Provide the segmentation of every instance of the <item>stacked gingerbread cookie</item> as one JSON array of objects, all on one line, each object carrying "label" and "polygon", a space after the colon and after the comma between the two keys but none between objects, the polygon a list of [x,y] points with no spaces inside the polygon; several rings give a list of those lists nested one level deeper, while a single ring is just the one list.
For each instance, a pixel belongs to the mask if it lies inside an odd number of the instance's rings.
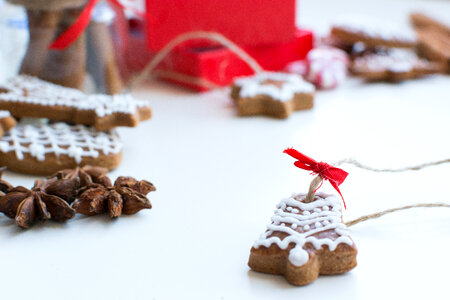
[{"label": "stacked gingerbread cookie", "polygon": [[352,75],[361,77],[369,81],[382,81],[395,82],[422,77],[431,74],[440,73],[444,71],[442,63],[427,59],[418,55],[417,47],[418,43],[415,35],[412,31],[405,29],[401,30],[394,25],[388,24],[384,21],[358,17],[349,17],[337,22],[333,25],[328,40],[332,45],[347,51],[352,59],[349,70]]},{"label": "stacked gingerbread cookie", "polygon": [[4,84],[0,86],[0,110],[6,110],[5,116],[11,115],[16,118],[23,120],[14,127],[11,119],[0,123],[6,132],[0,140],[0,165],[14,171],[30,174],[48,175],[63,169],[87,165],[99,166],[110,170],[116,168],[120,164],[123,145],[114,127],[121,126],[135,127],[139,122],[149,119],[151,115],[151,109],[146,101],[138,100],[129,95],[88,95],[78,90],[64,87],[41,80],[35,77],[20,75],[9,80]]},{"label": "stacked gingerbread cookie", "polygon": [[421,55],[432,61],[440,63],[443,65],[447,73],[450,73],[450,24],[441,21],[420,13],[414,13],[409,17],[418,37],[418,50]]}]

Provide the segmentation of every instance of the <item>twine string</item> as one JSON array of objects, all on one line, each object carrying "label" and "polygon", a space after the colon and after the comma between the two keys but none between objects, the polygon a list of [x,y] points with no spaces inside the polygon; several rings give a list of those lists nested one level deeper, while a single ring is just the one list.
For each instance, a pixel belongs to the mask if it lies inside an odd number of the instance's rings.
[{"label": "twine string", "polygon": [[[338,161],[333,164],[335,166],[339,166],[345,164],[350,164],[362,169],[374,172],[389,172],[394,173],[410,171],[417,171],[428,167],[435,166],[447,163],[450,163],[450,158],[437,161],[430,162],[424,163],[417,165],[394,169],[392,168],[377,168],[373,167],[363,164],[355,159],[351,158],[347,158]],[[362,216],[350,221],[343,223],[348,227],[353,226],[359,223],[378,218],[388,214],[396,212],[413,208],[428,208],[445,207],[450,208],[450,204],[444,203],[436,202],[434,203],[420,203],[393,208],[388,209]],[[305,202],[310,202],[314,200],[314,192],[317,187],[321,181],[318,175],[311,183],[309,189]]]},{"label": "twine string", "polygon": [[420,203],[412,205],[408,205],[395,208],[388,209],[378,212],[362,216],[350,221],[345,222],[345,226],[349,227],[365,221],[378,218],[387,214],[388,214],[399,211],[414,208],[423,207],[430,208],[441,207],[445,207],[450,208],[450,204],[435,202],[437,203]]},{"label": "twine string", "polygon": [[[259,73],[263,71],[263,69],[255,59],[248,54],[240,47],[238,45],[221,34],[216,32],[200,31],[194,31],[181,34],[173,39],[162,48],[147,64],[142,71],[129,81],[128,88],[130,89],[137,84],[144,81],[155,69],[164,58],[177,46],[188,40],[195,40],[202,39],[216,42],[227,48],[234,53],[252,69],[255,73]],[[205,84],[205,82],[199,81],[195,78],[184,77],[183,79],[185,83],[191,83],[197,85]]]},{"label": "twine string", "polygon": [[423,169],[427,167],[441,165],[441,164],[450,163],[450,158],[445,159],[437,161],[429,162],[417,165],[394,169],[392,168],[377,168],[373,167],[363,164],[355,159],[351,158],[347,158],[338,161],[333,164],[333,165],[338,166],[344,164],[348,164],[353,165],[361,169],[362,169],[375,172],[391,172],[393,173],[409,171],[417,171]]},{"label": "twine string", "polygon": [[312,180],[310,185],[309,188],[308,194],[307,194],[305,199],[304,202],[307,203],[313,202],[314,200],[315,193],[323,181],[323,179],[320,174]]}]

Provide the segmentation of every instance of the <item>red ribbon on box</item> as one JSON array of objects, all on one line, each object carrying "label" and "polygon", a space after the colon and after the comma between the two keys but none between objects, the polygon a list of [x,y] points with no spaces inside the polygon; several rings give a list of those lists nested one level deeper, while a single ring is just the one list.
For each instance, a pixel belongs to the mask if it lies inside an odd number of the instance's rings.
[{"label": "red ribbon on box", "polygon": [[[90,22],[92,15],[93,10],[95,6],[99,0],[90,0],[83,10],[80,15],[75,22],[50,45],[48,49],[57,50],[63,50],[70,46],[86,29]],[[117,0],[107,0],[107,1],[123,10],[128,9],[132,10],[135,14],[139,16],[143,16],[144,14],[132,8],[126,7]]]},{"label": "red ribbon on box", "polygon": [[347,172],[339,168],[334,167],[324,162],[318,162],[311,158],[307,156],[292,148],[287,148],[283,152],[297,159],[297,161],[293,163],[297,167],[305,170],[312,171],[312,175],[318,175],[321,177],[322,181],[321,185],[313,192],[315,192],[320,188],[322,184],[324,179],[329,181],[331,185],[335,188],[343,200],[344,206],[346,209],[346,205],[343,197],[339,189],[339,185],[342,184],[348,175]]}]

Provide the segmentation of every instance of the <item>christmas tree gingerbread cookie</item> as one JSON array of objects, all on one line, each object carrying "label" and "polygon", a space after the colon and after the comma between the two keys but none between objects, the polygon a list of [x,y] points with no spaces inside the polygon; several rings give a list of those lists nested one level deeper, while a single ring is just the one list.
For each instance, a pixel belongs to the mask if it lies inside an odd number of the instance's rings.
[{"label": "christmas tree gingerbread cookie", "polygon": [[251,269],[255,271],[273,274],[283,274],[290,284],[302,286],[311,283],[320,275],[333,275],[347,272],[355,267],[357,250],[342,221],[341,207],[340,200],[334,196],[321,193],[315,194],[315,190],[324,179],[329,180],[332,185],[340,193],[338,186],[345,180],[346,172],[322,162],[317,162],[293,149],[287,149],[285,152],[299,160],[294,164],[303,169],[309,170],[318,175],[313,181],[307,194],[294,194],[290,197],[282,200],[278,205],[272,218],[272,223],[268,225],[267,229],[253,245],[248,264]]},{"label": "christmas tree gingerbread cookie", "polygon": [[283,73],[265,72],[249,77],[241,78],[236,80],[232,88],[231,95],[238,108],[238,112],[239,116],[264,115],[282,119],[287,118],[294,110],[301,110],[313,108],[314,93],[315,89],[313,85],[303,80],[300,75]]}]

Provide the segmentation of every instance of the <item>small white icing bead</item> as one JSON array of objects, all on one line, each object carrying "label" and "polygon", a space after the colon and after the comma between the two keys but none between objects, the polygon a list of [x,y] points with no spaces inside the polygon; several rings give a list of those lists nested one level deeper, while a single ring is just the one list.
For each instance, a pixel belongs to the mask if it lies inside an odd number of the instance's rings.
[{"label": "small white icing bead", "polygon": [[322,224],[319,222],[315,222],[315,224],[314,224],[316,228],[318,228],[322,227]]},{"label": "small white icing bead", "polygon": [[292,209],[292,213],[297,214],[300,212],[298,209]]},{"label": "small white icing bead", "polygon": [[291,228],[294,229],[298,228],[297,227],[297,225],[298,224],[295,223],[291,224]]},{"label": "small white icing bead", "polygon": [[314,212],[321,212],[321,209],[319,208],[314,208]]},{"label": "small white icing bead", "polygon": [[306,216],[311,214],[309,211],[305,210],[304,212],[303,210],[303,215],[307,215]]},{"label": "small white icing bead", "polygon": [[309,256],[307,252],[301,247],[295,246],[290,252],[288,258],[291,262],[293,264],[297,266],[299,266],[303,265],[309,260]]},{"label": "small white icing bead", "polygon": [[306,225],[302,228],[306,231],[310,229],[310,226],[308,225]]}]

